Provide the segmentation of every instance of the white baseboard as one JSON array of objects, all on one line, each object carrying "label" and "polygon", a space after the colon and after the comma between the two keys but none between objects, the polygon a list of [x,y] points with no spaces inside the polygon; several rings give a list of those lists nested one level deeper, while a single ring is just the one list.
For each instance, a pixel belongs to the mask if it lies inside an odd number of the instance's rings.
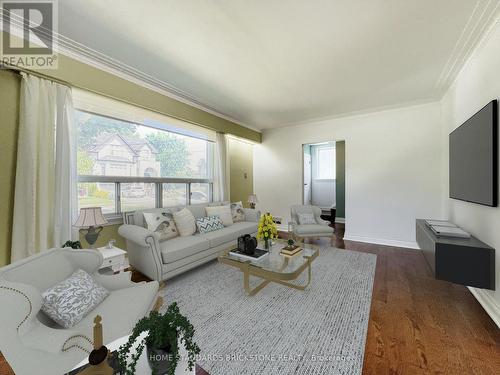
[{"label": "white baseboard", "polygon": [[494,322],[500,329],[500,305],[493,298],[490,293],[482,289],[471,287],[467,287],[473,295],[481,305]]},{"label": "white baseboard", "polygon": [[337,217],[335,219],[335,223],[343,224],[347,223],[346,222],[345,218]]},{"label": "white baseboard", "polygon": [[413,249],[419,249],[418,245],[416,242],[387,239],[375,238],[366,236],[354,235],[347,234],[344,236],[344,240],[351,241],[359,242],[370,243],[389,246],[399,247]]}]

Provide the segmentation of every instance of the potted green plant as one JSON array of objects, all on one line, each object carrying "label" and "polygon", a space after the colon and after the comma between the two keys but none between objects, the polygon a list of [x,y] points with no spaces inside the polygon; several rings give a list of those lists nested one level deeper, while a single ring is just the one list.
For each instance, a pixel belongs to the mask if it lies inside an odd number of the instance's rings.
[{"label": "potted green plant", "polygon": [[[139,320],[132,332],[126,344],[122,345],[119,349],[118,354],[118,361],[121,371],[127,375],[134,375],[137,362],[146,346],[148,362],[152,370],[152,374],[158,375],[162,374],[174,375],[178,363],[180,358],[178,343],[182,341],[188,354],[188,368],[191,371],[195,363],[195,357],[200,351],[199,347],[193,340],[193,336],[195,331],[193,326],[186,317],[182,315],[176,303],[175,302],[168,306],[167,311],[162,314],[156,311],[151,311],[150,315]],[[143,332],[147,332],[146,337],[138,343],[134,354],[128,359],[129,353],[132,346],[137,339]]]}]

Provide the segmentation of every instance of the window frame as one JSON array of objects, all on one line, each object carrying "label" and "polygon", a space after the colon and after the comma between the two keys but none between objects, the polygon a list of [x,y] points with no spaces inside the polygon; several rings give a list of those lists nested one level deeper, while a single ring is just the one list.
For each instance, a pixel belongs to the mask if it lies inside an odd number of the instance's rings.
[{"label": "window frame", "polygon": [[209,192],[208,203],[213,203],[213,179],[172,178],[150,177],[109,176],[79,175],[78,178],[78,183],[115,183],[115,195],[114,199],[115,209],[116,212],[104,214],[104,215],[108,221],[116,222],[122,220],[122,214],[129,211],[122,211],[121,206],[121,183],[151,183],[155,185],[155,208],[163,208],[163,184],[172,183],[186,184],[186,205],[191,205],[191,184],[199,183],[208,184],[209,186]]}]

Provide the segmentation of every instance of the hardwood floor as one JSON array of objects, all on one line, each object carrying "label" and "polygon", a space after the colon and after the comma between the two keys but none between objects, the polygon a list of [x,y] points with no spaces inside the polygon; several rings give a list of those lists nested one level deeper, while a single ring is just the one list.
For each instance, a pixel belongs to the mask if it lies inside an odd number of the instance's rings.
[{"label": "hardwood floor", "polygon": [[[417,250],[406,249],[345,241],[346,249],[377,254],[377,263],[364,361],[363,374],[455,374],[459,375],[486,374],[500,374],[500,331],[472,295],[467,288],[432,278],[430,270],[421,252]],[[12,373],[0,356],[0,375],[12,375]],[[134,279],[138,281],[146,279],[138,273],[134,273]],[[198,369],[197,375],[207,375],[205,371]],[[328,240],[320,240],[321,244],[327,246]]]},{"label": "hardwood floor", "polygon": [[500,374],[500,331],[466,287],[434,279],[421,251],[345,241],[347,249],[377,254],[377,264],[365,353],[363,374]]}]

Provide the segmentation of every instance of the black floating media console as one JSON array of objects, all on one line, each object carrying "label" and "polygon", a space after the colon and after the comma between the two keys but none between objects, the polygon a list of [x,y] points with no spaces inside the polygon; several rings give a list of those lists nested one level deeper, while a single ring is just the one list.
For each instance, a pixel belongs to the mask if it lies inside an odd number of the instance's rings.
[{"label": "black floating media console", "polygon": [[423,219],[416,219],[416,240],[433,272],[436,279],[448,281],[459,284],[475,287],[495,290],[495,249],[473,237],[466,239],[462,238],[442,237],[438,237],[434,233],[427,225]]}]

